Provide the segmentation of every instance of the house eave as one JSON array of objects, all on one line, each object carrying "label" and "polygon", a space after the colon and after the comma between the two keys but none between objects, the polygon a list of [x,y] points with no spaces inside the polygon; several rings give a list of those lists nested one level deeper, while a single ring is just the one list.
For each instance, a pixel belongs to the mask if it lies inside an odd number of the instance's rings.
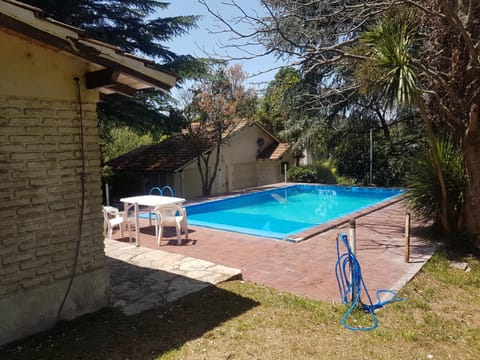
[{"label": "house eave", "polygon": [[122,52],[119,48],[93,39],[87,38],[82,30],[46,17],[41,9],[11,0],[1,0],[2,4],[0,16],[0,29],[26,39],[35,41],[54,50],[66,53],[82,59],[91,65],[92,72],[106,70],[114,72],[117,76],[109,82],[94,88],[107,95],[113,92],[119,92],[129,96],[138,90],[149,88],[155,88],[166,92],[175,86],[178,76],[166,71],[158,69],[153,61]]}]

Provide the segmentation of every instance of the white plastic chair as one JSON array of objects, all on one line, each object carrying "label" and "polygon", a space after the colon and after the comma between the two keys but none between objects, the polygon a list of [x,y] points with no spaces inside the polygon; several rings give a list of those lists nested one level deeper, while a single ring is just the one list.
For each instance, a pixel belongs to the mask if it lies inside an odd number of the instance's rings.
[{"label": "white plastic chair", "polygon": [[123,224],[127,225],[129,236],[131,242],[131,232],[129,224],[128,219],[123,212],[120,212],[117,208],[109,206],[103,206],[104,226],[104,236],[108,231],[108,236],[109,240],[112,240],[113,229],[116,225],[120,228],[122,239],[123,237]]},{"label": "white plastic chair", "polygon": [[176,230],[178,242],[179,246],[181,243],[181,231],[183,230],[185,234],[185,239],[188,239],[188,228],[187,223],[186,210],[177,204],[173,204],[169,205],[165,205],[159,206],[155,208],[155,227],[157,239],[157,244],[160,246],[163,235],[163,231],[164,227],[170,226],[174,226]]},{"label": "white plastic chair", "polygon": [[[156,195],[157,191],[159,196],[167,196],[163,194],[165,190],[168,190],[169,194],[169,196],[173,196],[172,197],[175,195],[174,192],[173,188],[167,185],[166,185],[161,188],[159,187],[153,187],[149,190],[148,195]],[[149,209],[146,211],[141,211],[146,213],[148,210],[149,225],[150,226],[152,226],[152,208],[147,208]]]}]

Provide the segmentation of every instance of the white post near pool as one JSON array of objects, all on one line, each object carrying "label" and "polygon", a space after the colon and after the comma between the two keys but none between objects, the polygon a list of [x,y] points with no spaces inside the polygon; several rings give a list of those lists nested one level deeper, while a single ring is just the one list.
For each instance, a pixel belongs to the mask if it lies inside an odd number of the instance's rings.
[{"label": "white post near pool", "polygon": [[105,183],[105,188],[106,204],[108,206],[110,206],[109,191],[109,186],[107,180]]},{"label": "white post near pool", "polygon": [[370,186],[373,185],[373,131],[371,127],[370,129],[370,144],[369,163],[369,184]]},{"label": "white post near pool", "polygon": [[[349,225],[349,245],[352,253],[356,256],[356,222],[355,218],[354,218],[350,220]],[[353,271],[351,271],[351,275],[350,273],[351,278],[352,292],[352,297],[351,301],[353,302],[356,297],[356,288],[357,284],[355,284],[355,280],[353,275]]]},{"label": "white post near pool", "polygon": [[356,222],[355,218],[354,218],[349,221],[349,245],[351,250],[354,255],[356,255],[356,237],[355,239],[356,233],[355,234],[356,226]]}]

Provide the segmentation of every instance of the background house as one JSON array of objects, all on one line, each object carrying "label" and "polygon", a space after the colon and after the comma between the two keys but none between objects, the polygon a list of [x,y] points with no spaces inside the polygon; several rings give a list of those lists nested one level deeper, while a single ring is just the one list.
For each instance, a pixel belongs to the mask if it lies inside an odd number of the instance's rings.
[{"label": "background house", "polygon": [[[202,195],[201,179],[198,170],[196,158],[196,149],[191,144],[186,133],[172,136],[158,144],[142,146],[130,152],[107,162],[114,171],[121,174],[119,178],[128,179],[127,184],[115,190],[120,197],[131,193],[146,193],[151,187],[168,185],[174,188],[176,196],[193,197]],[[219,165],[217,176],[212,188],[212,195],[225,192],[284,181],[284,173],[285,167],[289,162],[289,145],[281,142],[256,122],[247,120],[235,121],[235,130],[228,133],[222,145]],[[214,144],[208,139],[204,139],[200,145],[202,151],[211,151]],[[214,156],[210,160],[210,167],[213,168]]]},{"label": "background house", "polygon": [[44,17],[42,10],[11,0],[0,0],[0,148],[0,285],[0,345],[50,327],[59,319],[70,319],[106,306],[108,300],[109,276],[106,269],[102,228],[102,197],[96,107],[100,94],[119,92],[133,92],[138,89],[154,87],[167,90],[176,83],[175,75],[156,70],[152,63],[123,53],[117,48],[85,37],[80,30]]}]

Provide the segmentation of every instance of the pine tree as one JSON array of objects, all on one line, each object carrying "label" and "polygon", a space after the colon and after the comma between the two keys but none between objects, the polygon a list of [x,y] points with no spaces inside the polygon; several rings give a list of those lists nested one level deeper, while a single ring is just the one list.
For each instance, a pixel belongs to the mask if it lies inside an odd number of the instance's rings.
[{"label": "pine tree", "polygon": [[[169,3],[151,0],[23,0],[24,2],[42,9],[46,15],[57,20],[84,30],[87,36],[117,46],[125,52],[153,58],[158,64],[159,68],[176,73],[184,78],[196,78],[206,71],[205,61],[189,55],[178,55],[168,49],[165,43],[176,36],[184,35],[197,26],[198,16],[159,17],[161,11],[167,8]],[[139,134],[152,133],[155,139],[161,135],[175,130],[183,125],[181,115],[171,107],[171,97],[161,92],[149,90],[139,92],[133,99],[118,95],[109,95],[98,107],[101,142],[107,142],[111,128],[126,126],[137,131]]]},{"label": "pine tree", "polygon": [[185,64],[195,60],[191,55],[178,55],[171,51],[163,44],[174,37],[187,34],[189,30],[195,28],[199,17],[194,15],[163,18],[157,16],[160,12],[168,7],[169,3],[151,0],[110,0],[106,1],[98,0],[25,0],[24,2],[43,9],[49,17],[83,29],[89,37],[112,44],[129,53],[141,53],[155,58],[160,61],[163,67],[171,71],[181,71]]}]

